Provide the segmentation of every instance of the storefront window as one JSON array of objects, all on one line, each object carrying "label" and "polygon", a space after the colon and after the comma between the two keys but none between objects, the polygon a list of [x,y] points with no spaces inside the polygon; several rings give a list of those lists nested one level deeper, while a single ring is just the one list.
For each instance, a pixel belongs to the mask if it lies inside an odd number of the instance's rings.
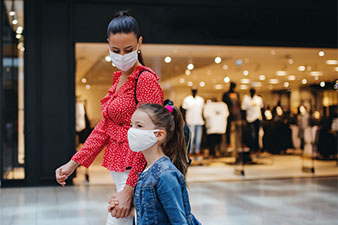
[{"label": "storefront window", "polygon": [[24,33],[23,10],[23,5],[24,1],[13,0],[11,1],[1,1],[1,77],[1,89],[1,147],[0,145],[1,154],[0,161],[1,159],[1,181],[10,180],[19,180],[25,178],[24,166],[25,162],[24,139],[24,134],[23,130],[24,126],[24,56]]}]

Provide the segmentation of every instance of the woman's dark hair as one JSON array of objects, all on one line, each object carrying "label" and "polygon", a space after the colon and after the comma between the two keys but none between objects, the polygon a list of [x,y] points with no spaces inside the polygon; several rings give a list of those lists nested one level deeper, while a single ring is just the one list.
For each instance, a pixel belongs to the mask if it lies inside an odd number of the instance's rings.
[{"label": "woman's dark hair", "polygon": [[[118,11],[120,12],[116,13],[112,20],[110,22],[107,29],[107,37],[108,39],[111,34],[123,33],[125,34],[134,33],[138,41],[141,36],[139,27],[137,22],[135,18],[130,15],[127,11]],[[138,59],[141,64],[144,65],[144,61],[140,49],[138,52]]]},{"label": "woman's dark hair", "polygon": [[172,109],[172,113],[165,107],[161,105],[157,104],[152,104],[148,103],[140,106],[137,110],[141,110],[147,113],[154,124],[158,128],[164,128],[167,134],[166,139],[162,145],[162,149],[164,154],[169,157],[178,170],[185,176],[186,175],[188,166],[187,161],[186,146],[184,134],[184,125],[183,118],[180,111],[175,106],[171,105]]}]

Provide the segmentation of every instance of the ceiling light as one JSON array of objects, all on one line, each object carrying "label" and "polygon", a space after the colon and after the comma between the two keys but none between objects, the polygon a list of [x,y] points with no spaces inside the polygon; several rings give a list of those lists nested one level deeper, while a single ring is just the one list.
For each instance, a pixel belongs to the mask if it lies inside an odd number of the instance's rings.
[{"label": "ceiling light", "polygon": [[222,60],[221,57],[217,57],[214,59],[215,63],[219,64]]},{"label": "ceiling light", "polygon": [[271,84],[278,84],[279,82],[279,80],[277,79],[270,79],[269,82]]},{"label": "ceiling light", "polygon": [[245,90],[249,87],[246,85],[240,85],[240,89],[243,90]]},{"label": "ceiling light", "polygon": [[247,76],[249,74],[248,70],[244,70],[243,73],[243,75]]},{"label": "ceiling light", "polygon": [[270,54],[273,55],[275,55],[276,54],[275,50],[271,50]]},{"label": "ceiling light", "polygon": [[335,71],[338,72],[338,67],[335,67]]},{"label": "ceiling light", "polygon": [[307,80],[306,79],[302,79],[302,82],[301,80],[302,84],[306,84],[307,82]]},{"label": "ceiling light", "polygon": [[293,62],[293,59],[289,59],[288,62],[289,64],[293,64],[294,60]]},{"label": "ceiling light", "polygon": [[327,59],[326,64],[331,65],[337,65],[338,64],[338,60],[328,60]]},{"label": "ceiling light", "polygon": [[321,71],[314,71],[310,72],[310,75],[313,76],[319,76],[323,75],[323,72]]},{"label": "ceiling light", "polygon": [[277,71],[276,74],[278,76],[285,76],[286,75],[286,71]]},{"label": "ceiling light", "polygon": [[18,20],[14,19],[13,21],[12,19],[12,24],[16,25],[17,23],[18,25]]},{"label": "ceiling light", "polygon": [[193,86],[193,82],[189,81],[188,84],[189,87]]},{"label": "ceiling light", "polygon": [[181,85],[182,84],[185,82],[184,78],[181,78],[180,81]]},{"label": "ceiling light", "polygon": [[245,84],[249,84],[250,83],[250,79],[241,79],[241,83]]},{"label": "ceiling light", "polygon": [[214,84],[214,88],[218,90],[222,89],[224,87],[220,84],[216,84],[215,86]]},{"label": "ceiling light", "polygon": [[205,85],[205,82],[202,81],[198,84],[202,87],[206,86]]},{"label": "ceiling light", "polygon": [[224,80],[225,83],[229,83],[230,82],[230,78],[229,77],[225,77]]},{"label": "ceiling light", "polygon": [[305,66],[299,66],[298,69],[300,71],[305,71]]},{"label": "ceiling light", "polygon": [[23,27],[22,26],[18,26],[16,31],[16,33],[21,34],[22,34],[23,30]]},{"label": "ceiling light", "polygon": [[193,70],[194,69],[194,65],[191,63],[187,65],[187,69],[189,70]]},{"label": "ceiling light", "polygon": [[260,75],[259,78],[259,80],[265,80],[266,78],[266,76],[264,75]]},{"label": "ceiling light", "polygon": [[262,83],[260,82],[252,82],[251,85],[253,87],[261,87],[262,85]]},{"label": "ceiling light", "polygon": [[315,75],[314,80],[318,81],[316,80],[319,80],[319,78],[320,77],[316,76]]},{"label": "ceiling light", "polygon": [[312,67],[311,66],[307,66],[307,69],[306,67],[307,71],[311,71],[312,69]]},{"label": "ceiling light", "polygon": [[17,34],[16,37],[18,39],[19,39],[23,36],[21,34]]},{"label": "ceiling light", "polygon": [[323,87],[325,87],[325,82],[323,80],[321,83],[320,81],[320,86]]},{"label": "ceiling light", "polygon": [[16,15],[16,12],[15,11],[11,11],[10,10],[9,15],[12,16]]},{"label": "ceiling light", "polygon": [[322,57],[323,56],[325,55],[324,51],[321,51],[317,54]]},{"label": "ceiling light", "polygon": [[190,70],[186,70],[185,73],[188,77],[191,73],[191,71]]},{"label": "ceiling light", "polygon": [[116,66],[113,62],[112,65],[113,67],[117,67]]},{"label": "ceiling light", "polygon": [[287,87],[285,88],[289,87],[289,83],[288,82],[284,82],[284,87]]},{"label": "ceiling light", "polygon": [[83,78],[81,79],[82,83],[86,83],[87,81],[87,79],[85,78]]},{"label": "ceiling light", "polygon": [[228,65],[223,65],[223,70],[228,70]]},{"label": "ceiling light", "polygon": [[294,75],[289,75],[288,77],[288,81],[289,80],[291,81],[296,80],[296,76]]},{"label": "ceiling light", "polygon": [[170,59],[172,58],[168,56],[167,57],[166,56],[164,60],[166,63],[170,63],[172,59]]},{"label": "ceiling light", "polygon": [[111,61],[111,57],[110,56],[106,56],[105,59],[108,63],[109,62]]},{"label": "ceiling light", "polygon": [[88,83],[85,87],[88,91],[91,87]]},{"label": "ceiling light", "polygon": [[236,66],[240,67],[241,66],[243,62],[242,59],[237,59],[236,62]]}]

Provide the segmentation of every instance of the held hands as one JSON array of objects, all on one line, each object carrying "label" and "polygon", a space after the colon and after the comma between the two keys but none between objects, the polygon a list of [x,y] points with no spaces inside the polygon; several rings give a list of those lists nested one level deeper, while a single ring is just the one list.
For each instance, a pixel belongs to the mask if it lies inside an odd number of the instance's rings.
[{"label": "held hands", "polygon": [[123,218],[129,216],[133,216],[133,210],[131,210],[131,205],[133,193],[134,188],[128,185],[126,185],[124,189],[120,192],[119,192],[115,195],[114,195],[110,198],[109,203],[108,211],[111,213],[112,217],[121,218]]},{"label": "held hands", "polygon": [[56,168],[55,175],[56,179],[59,184],[63,186],[65,186],[66,182],[65,182],[66,180],[74,171],[79,165],[78,163],[72,160],[70,160],[70,161],[57,169]]}]

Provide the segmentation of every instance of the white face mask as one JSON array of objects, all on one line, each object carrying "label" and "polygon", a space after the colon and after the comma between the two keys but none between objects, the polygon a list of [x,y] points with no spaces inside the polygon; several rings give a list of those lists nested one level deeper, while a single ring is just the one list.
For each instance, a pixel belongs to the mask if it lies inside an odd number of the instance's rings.
[{"label": "white face mask", "polygon": [[129,146],[132,151],[137,152],[143,151],[149,148],[154,145],[157,141],[157,139],[154,132],[159,131],[161,131],[157,129],[153,130],[145,130],[133,128],[130,128],[128,131],[128,140]]},{"label": "white face mask", "polygon": [[138,51],[138,47],[137,45],[137,49],[134,51],[124,55],[121,55],[113,52],[109,49],[110,56],[114,65],[116,65],[116,67],[122,71],[127,71],[134,66],[138,58],[137,51]]}]

